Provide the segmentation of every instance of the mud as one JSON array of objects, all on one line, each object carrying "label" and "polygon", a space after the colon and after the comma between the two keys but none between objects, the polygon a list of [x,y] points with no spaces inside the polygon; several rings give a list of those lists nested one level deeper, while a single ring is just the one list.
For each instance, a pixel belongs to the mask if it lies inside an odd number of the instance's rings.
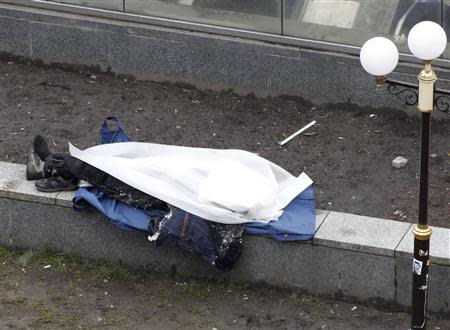
[{"label": "mud", "polygon": [[[219,283],[183,278],[174,278],[163,274],[128,269],[120,265],[111,265],[45,251],[28,251],[16,252],[0,247],[0,329],[218,329],[344,329],[348,330],[367,329],[408,329],[410,320],[408,313],[394,306],[382,306],[378,307],[308,295],[300,292],[276,289],[262,286],[256,287],[243,284]],[[450,321],[436,314],[430,316],[428,329],[450,329]]]},{"label": "mud", "polygon": [[[0,64],[0,103],[1,161],[25,163],[25,150],[35,134],[44,134],[54,150],[65,151],[69,141],[82,148],[88,147],[99,143],[99,129],[104,117],[111,115],[119,117],[127,132],[134,140],[199,147],[244,149],[258,154],[278,164],[296,175],[304,171],[314,180],[318,208],[411,222],[417,222],[420,145],[420,119],[413,108],[404,110],[364,108],[349,104],[318,106],[298,98],[280,97],[263,99],[252,96],[239,96],[230,91],[217,92],[203,91],[187,86],[139,81],[106,73],[98,73],[87,70],[74,71],[22,62],[2,60]],[[433,226],[450,227],[450,190],[449,121],[444,117],[433,114],[431,143],[429,205],[429,221]],[[277,143],[313,120],[317,120],[317,124],[281,148]],[[402,169],[392,168],[391,161],[398,156],[406,157],[409,163]]]}]

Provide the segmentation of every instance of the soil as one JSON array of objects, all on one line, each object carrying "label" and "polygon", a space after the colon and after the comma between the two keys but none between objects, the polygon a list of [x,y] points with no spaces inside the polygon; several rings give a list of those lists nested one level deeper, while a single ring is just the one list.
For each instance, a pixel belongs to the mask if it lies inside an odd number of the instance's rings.
[{"label": "soil", "polygon": [[[408,329],[411,316],[395,306],[382,306],[378,309],[370,306],[306,295],[299,292],[237,284],[200,281],[188,278],[175,278],[152,272],[132,271],[120,265],[111,265],[44,251],[26,251],[16,252],[0,247],[0,329],[218,329],[344,329],[348,330],[365,329]],[[432,314],[428,322],[428,329],[450,329],[450,320],[443,315]]]},{"label": "soil", "polygon": [[[254,152],[278,164],[295,175],[305,172],[315,181],[317,208],[411,222],[417,222],[420,144],[420,119],[413,108],[403,110],[362,107],[350,104],[316,105],[299,98],[281,97],[261,99],[252,95],[240,96],[230,91],[215,92],[198,90],[190,86],[136,80],[107,73],[98,73],[88,69],[70,70],[3,59],[0,63],[1,151],[0,160],[25,164],[25,152],[34,135],[42,134],[49,140],[53,150],[66,151],[68,140],[82,149],[99,143],[99,129],[106,116],[115,115],[121,120],[127,133],[136,141],[140,141],[210,148],[237,148]],[[450,227],[450,142],[447,117],[433,114],[430,158],[429,223],[435,226]],[[282,147],[277,143],[314,119],[318,123]],[[408,158],[408,164],[400,169],[393,168],[391,162],[397,155]]]}]

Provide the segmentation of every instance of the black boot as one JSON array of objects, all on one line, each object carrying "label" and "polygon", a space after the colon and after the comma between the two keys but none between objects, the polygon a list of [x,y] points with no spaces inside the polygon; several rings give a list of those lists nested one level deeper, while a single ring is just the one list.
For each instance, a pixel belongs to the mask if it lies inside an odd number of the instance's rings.
[{"label": "black boot", "polygon": [[78,179],[72,178],[67,179],[62,177],[63,176],[55,175],[50,177],[38,180],[35,183],[37,190],[43,192],[50,192],[69,191],[73,191],[78,189]]},{"label": "black boot", "polygon": [[79,180],[72,172],[69,165],[71,157],[67,154],[59,153],[52,153],[46,157],[44,169],[49,169],[51,176],[41,179],[35,182],[35,185],[38,191],[45,192],[72,191],[77,189]]}]

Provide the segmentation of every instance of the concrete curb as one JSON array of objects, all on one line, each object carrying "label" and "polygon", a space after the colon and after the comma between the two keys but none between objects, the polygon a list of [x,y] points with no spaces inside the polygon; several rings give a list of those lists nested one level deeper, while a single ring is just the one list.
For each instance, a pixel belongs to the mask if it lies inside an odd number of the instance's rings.
[{"label": "concrete curb", "polygon": [[[306,242],[278,242],[267,237],[247,236],[244,242],[244,253],[231,273],[222,273],[193,256],[179,249],[157,248],[148,242],[143,233],[120,231],[98,212],[78,213],[71,208],[71,193],[39,194],[35,191],[33,183],[25,180],[25,165],[0,162],[0,245],[27,248],[49,248],[84,257],[103,259],[112,262],[122,262],[134,267],[144,267],[164,272],[175,272],[183,275],[253,283],[262,282],[275,286],[302,289],[315,294],[349,296],[364,301],[378,299],[410,306],[411,266],[411,224],[388,220],[321,210],[317,211],[316,235],[314,239]],[[430,295],[429,307],[431,311],[450,313],[450,228],[435,228],[431,242]]]}]

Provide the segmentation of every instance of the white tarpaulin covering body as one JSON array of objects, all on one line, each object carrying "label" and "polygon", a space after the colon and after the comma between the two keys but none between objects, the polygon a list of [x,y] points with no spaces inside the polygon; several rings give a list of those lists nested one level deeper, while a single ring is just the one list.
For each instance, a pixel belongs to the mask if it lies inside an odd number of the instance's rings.
[{"label": "white tarpaulin covering body", "polygon": [[255,154],[243,150],[225,149],[227,150],[188,147],[135,142],[105,144],[81,150],[69,144],[71,155],[109,174],[127,184],[141,191],[202,218],[221,223],[234,224],[259,221],[266,222],[277,220],[285,206],[296,196],[312,184],[312,180],[305,174],[295,177],[279,166]]}]

